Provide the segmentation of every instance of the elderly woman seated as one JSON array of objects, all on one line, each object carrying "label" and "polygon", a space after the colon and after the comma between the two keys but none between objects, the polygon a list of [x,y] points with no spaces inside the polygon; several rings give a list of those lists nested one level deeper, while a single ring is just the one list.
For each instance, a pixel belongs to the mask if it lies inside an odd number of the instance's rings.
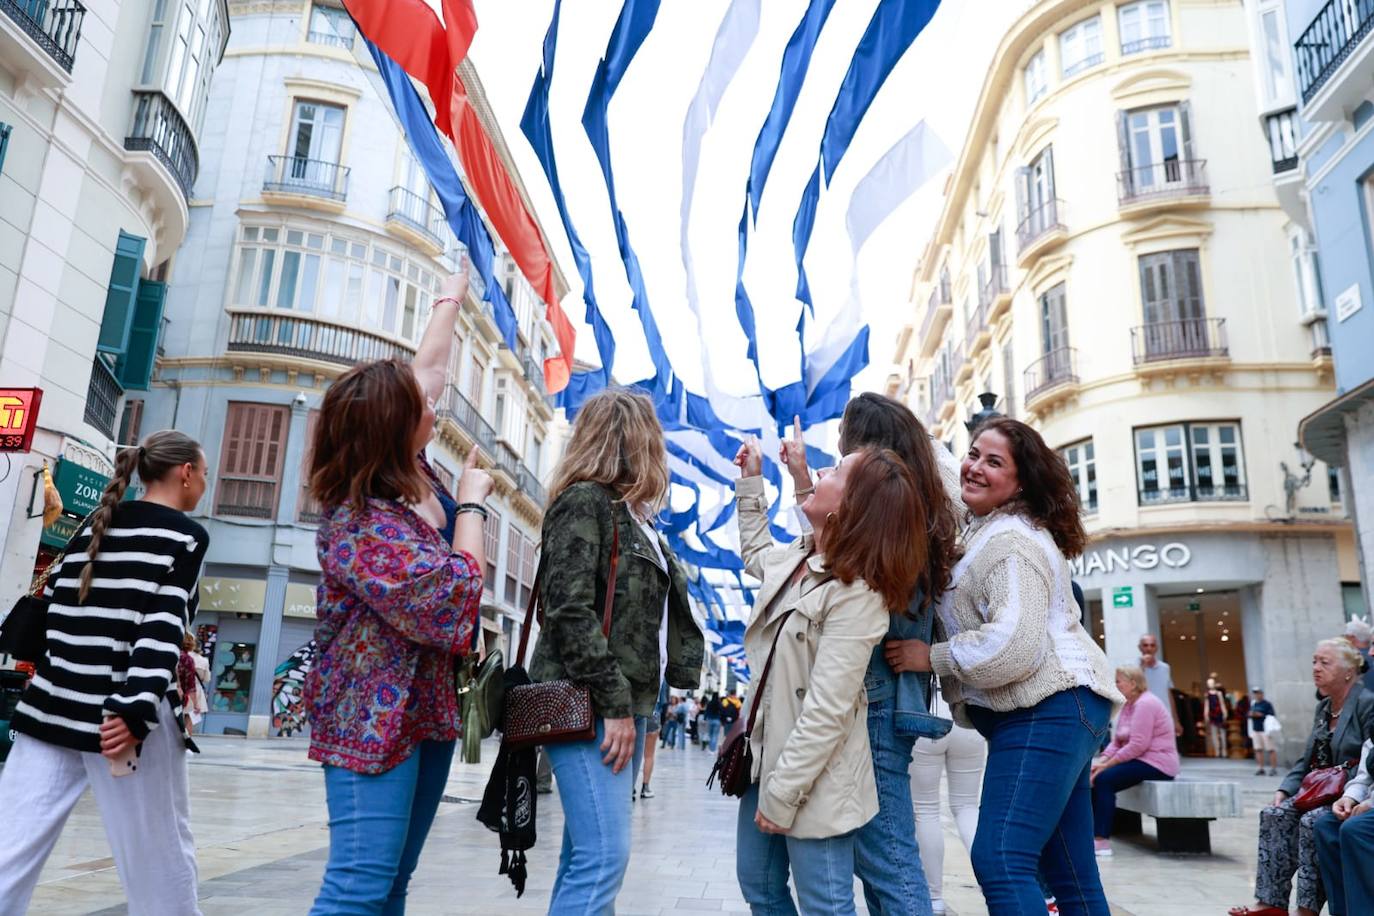
[{"label": "elderly woman seated", "polygon": [[1180,768],[1172,716],[1161,700],[1149,692],[1147,681],[1140,666],[1128,665],[1116,668],[1115,683],[1127,701],[1118,717],[1113,740],[1091,770],[1094,829],[1096,852],[1099,857],[1112,855],[1110,837],[1116,806],[1116,793],[1148,780],[1173,780]]},{"label": "elderly woman seated", "polygon": [[1314,717],[1314,726],[1302,756],[1282,782],[1272,804],[1260,812],[1255,906],[1237,906],[1228,911],[1233,916],[1287,916],[1293,877],[1297,876],[1298,916],[1316,916],[1327,900],[1319,868],[1314,826],[1331,808],[1330,804],[1300,811],[1294,802],[1305,776],[1312,771],[1360,760],[1363,742],[1374,733],[1374,691],[1366,691],[1359,680],[1361,656],[1344,638],[1319,641],[1313,656],[1313,680],[1320,696]]}]

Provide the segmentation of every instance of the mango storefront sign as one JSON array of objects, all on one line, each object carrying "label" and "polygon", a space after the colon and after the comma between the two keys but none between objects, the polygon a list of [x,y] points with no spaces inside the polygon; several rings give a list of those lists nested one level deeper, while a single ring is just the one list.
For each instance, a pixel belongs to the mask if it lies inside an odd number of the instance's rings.
[{"label": "mango storefront sign", "polygon": [[1188,565],[1192,558],[1192,551],[1188,545],[1180,542],[1172,542],[1161,545],[1147,543],[1129,547],[1107,547],[1089,550],[1071,561],[1070,565],[1075,579],[1099,573],[1127,572],[1134,569],[1147,571],[1162,567],[1177,569]]}]

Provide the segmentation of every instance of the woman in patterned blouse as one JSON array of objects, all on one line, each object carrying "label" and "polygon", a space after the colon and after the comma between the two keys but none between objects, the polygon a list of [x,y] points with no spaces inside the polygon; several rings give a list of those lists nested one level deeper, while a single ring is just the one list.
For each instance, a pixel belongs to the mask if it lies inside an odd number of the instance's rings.
[{"label": "woman in patterned blouse", "polygon": [[453,501],[424,457],[446,376],[458,307],[468,285],[465,273],[449,279],[411,365],[392,359],[357,366],[332,385],[323,399],[313,448],[310,487],[325,509],[316,541],[322,571],[315,638],[319,653],[304,688],[312,734],[309,757],[323,763],[330,822],[330,853],[323,884],[311,914],[403,913],[407,887],[443,793],[461,723],[454,688],[455,658],[475,650],[482,588],[484,502],[493,487],[489,475],[476,467],[477,449],[470,452]]}]

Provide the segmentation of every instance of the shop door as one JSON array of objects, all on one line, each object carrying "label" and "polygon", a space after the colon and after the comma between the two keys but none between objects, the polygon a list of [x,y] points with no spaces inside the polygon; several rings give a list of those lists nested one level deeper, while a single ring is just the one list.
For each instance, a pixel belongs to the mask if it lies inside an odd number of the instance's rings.
[{"label": "shop door", "polygon": [[1241,714],[1248,695],[1239,593],[1231,591],[1161,596],[1158,601],[1162,659],[1170,665],[1177,709],[1186,730],[1180,746],[1185,754],[1200,756],[1206,755],[1206,746],[1203,701],[1209,677],[1215,677],[1229,699],[1231,748],[1245,747],[1245,722]]}]

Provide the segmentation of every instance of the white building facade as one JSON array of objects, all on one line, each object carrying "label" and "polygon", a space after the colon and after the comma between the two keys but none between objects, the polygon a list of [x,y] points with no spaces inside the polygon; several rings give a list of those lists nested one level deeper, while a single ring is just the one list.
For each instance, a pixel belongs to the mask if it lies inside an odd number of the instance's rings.
[{"label": "white building facade", "polygon": [[1290,246],[1295,235],[1277,198],[1265,147],[1254,141],[1258,116],[1242,5],[1165,0],[1124,3],[1042,0],[1016,21],[998,49],[947,192],[944,210],[916,273],[912,320],[899,339],[890,392],[905,398],[940,438],[962,453],[979,393],[992,392],[1000,411],[1031,423],[1064,457],[1077,482],[1092,543],[1074,570],[1089,599],[1095,633],[1115,664],[1134,660],[1139,635],[1157,633],[1178,689],[1197,699],[1214,672],[1237,697],[1261,684],[1289,722],[1304,722],[1313,705],[1308,655],[1315,641],[1341,632],[1344,600],[1359,600],[1359,571],[1338,477],[1294,445],[1299,419],[1332,396],[1332,365],[1319,316],[1302,304],[1305,276]]},{"label": "white building facade", "polygon": [[[315,541],[319,509],[304,488],[312,427],[326,386],[359,360],[413,356],[441,282],[460,253],[421,169],[411,156],[373,64],[340,4],[305,0],[230,2],[233,34],[208,104],[202,167],[180,260],[197,266],[178,275],[169,288],[164,352],[149,396],[124,408],[127,441],[158,428],[176,427],[206,443],[212,480],[201,510],[211,539],[195,632],[213,659],[207,732],[290,733],[303,727],[288,672],[307,663],[319,574]],[[479,287],[467,298],[457,329],[449,389],[442,402],[430,460],[451,488],[474,445],[498,482],[488,526],[483,622],[489,644],[509,649],[533,581],[545,495],[541,481],[560,453],[559,422],[543,388],[542,360],[555,346],[540,303],[512,265],[502,261],[503,281],[520,323],[518,349],[505,346]]]},{"label": "white building facade", "polygon": [[[230,34],[225,0],[20,0],[0,4],[0,387],[38,387],[44,394],[31,453],[7,456],[0,482],[0,603],[6,610],[61,547],[95,503],[112,469],[119,418],[127,400],[147,390],[164,321],[166,283],[178,274],[177,250],[188,232],[191,190],[197,179],[209,86]],[[43,527],[41,473],[45,463],[53,472],[66,509],[55,524]]]}]

